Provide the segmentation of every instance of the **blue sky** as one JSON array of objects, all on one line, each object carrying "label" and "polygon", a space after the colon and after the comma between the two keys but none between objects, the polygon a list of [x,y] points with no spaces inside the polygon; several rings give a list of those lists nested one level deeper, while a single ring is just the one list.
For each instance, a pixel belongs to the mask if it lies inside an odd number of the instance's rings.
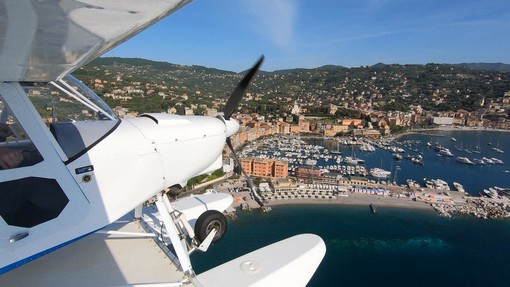
[{"label": "blue sky", "polygon": [[329,64],[351,67],[376,64],[377,62],[407,64],[478,62],[501,62],[510,64],[510,0],[195,0],[188,5],[109,52],[104,56],[137,57],[186,65],[198,65],[238,72],[248,69],[262,53],[266,58],[262,69],[268,71],[295,68],[313,68]]}]

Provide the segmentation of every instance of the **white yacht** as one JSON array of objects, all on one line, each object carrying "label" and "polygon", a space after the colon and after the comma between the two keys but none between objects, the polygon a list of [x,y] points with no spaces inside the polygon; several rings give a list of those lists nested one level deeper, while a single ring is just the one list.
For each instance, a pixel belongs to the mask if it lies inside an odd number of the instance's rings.
[{"label": "white yacht", "polygon": [[466,157],[462,157],[460,156],[456,158],[457,161],[463,163],[471,165],[475,165],[475,163]]},{"label": "white yacht", "polygon": [[371,169],[370,170],[370,175],[377,178],[386,178],[390,176],[391,174],[391,172],[380,168],[373,168]]}]

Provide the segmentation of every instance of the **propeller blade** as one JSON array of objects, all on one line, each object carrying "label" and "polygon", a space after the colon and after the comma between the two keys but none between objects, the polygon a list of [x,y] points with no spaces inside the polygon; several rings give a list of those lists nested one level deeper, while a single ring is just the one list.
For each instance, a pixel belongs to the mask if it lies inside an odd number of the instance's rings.
[{"label": "propeller blade", "polygon": [[236,162],[240,168],[241,172],[245,177],[253,197],[259,205],[261,207],[265,206],[264,205],[256,192],[255,186],[253,182],[250,177],[246,174],[236,153],[229,137],[226,137],[226,142],[233,155]]},{"label": "propeller blade", "polygon": [[241,81],[232,93],[227,101],[226,105],[223,112],[225,120],[229,120],[232,115],[236,109],[243,96],[245,93],[250,82],[256,73],[259,69],[264,59],[264,56],[261,56],[257,62],[250,70]]}]

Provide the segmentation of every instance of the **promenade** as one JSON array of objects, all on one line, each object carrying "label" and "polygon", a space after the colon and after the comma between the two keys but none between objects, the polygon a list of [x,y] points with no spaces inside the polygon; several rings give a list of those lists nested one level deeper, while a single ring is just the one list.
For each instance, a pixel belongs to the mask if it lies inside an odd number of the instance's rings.
[{"label": "promenade", "polygon": [[[303,204],[326,205],[364,206],[368,208],[370,204],[380,207],[405,208],[435,211],[441,216],[450,217],[457,214],[466,214],[480,218],[510,218],[510,201],[503,199],[495,199],[471,196],[462,192],[425,188],[406,188],[401,186],[387,185],[375,185],[362,188],[342,186],[327,184],[314,184],[316,185],[297,186],[284,192],[264,191],[261,195],[266,205],[270,207],[281,205],[299,205]],[[233,207],[237,209],[258,209],[259,206],[250,193],[243,186],[243,180],[229,180],[213,187],[218,191],[231,193],[234,198]]]}]

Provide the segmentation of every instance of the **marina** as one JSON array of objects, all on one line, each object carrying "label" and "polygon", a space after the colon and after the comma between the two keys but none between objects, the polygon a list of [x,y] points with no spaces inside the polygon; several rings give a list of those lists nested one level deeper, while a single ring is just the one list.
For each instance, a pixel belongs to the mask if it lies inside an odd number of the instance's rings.
[{"label": "marina", "polygon": [[[261,192],[263,199],[270,204],[281,204],[280,202],[311,200],[334,202],[356,194],[379,196],[383,202],[385,198],[395,198],[426,203],[436,210],[440,215],[449,216],[456,214],[470,214],[476,217],[489,218],[510,217],[510,195],[505,187],[510,185],[510,181],[505,175],[505,158],[496,158],[496,152],[491,149],[479,153],[480,160],[469,158],[467,150],[452,152],[457,142],[452,140],[448,134],[454,133],[456,141],[470,142],[469,136],[474,131],[440,131],[432,136],[420,134],[405,136],[399,139],[371,140],[355,138],[317,138],[293,136],[278,136],[251,143],[242,152],[242,156],[287,161],[290,178],[295,181],[294,186],[283,191],[276,188]],[[320,169],[320,177],[312,179],[295,178],[295,170],[300,167]],[[316,183],[322,187],[312,191],[307,184]],[[485,131],[478,131],[477,139]],[[483,175],[484,181],[475,180]],[[465,174],[477,174],[473,177],[469,177]],[[422,175],[433,175],[425,179]],[[497,189],[491,188],[495,186],[504,186]],[[474,179],[477,185],[471,184]],[[482,211],[484,207],[490,211]]]}]

